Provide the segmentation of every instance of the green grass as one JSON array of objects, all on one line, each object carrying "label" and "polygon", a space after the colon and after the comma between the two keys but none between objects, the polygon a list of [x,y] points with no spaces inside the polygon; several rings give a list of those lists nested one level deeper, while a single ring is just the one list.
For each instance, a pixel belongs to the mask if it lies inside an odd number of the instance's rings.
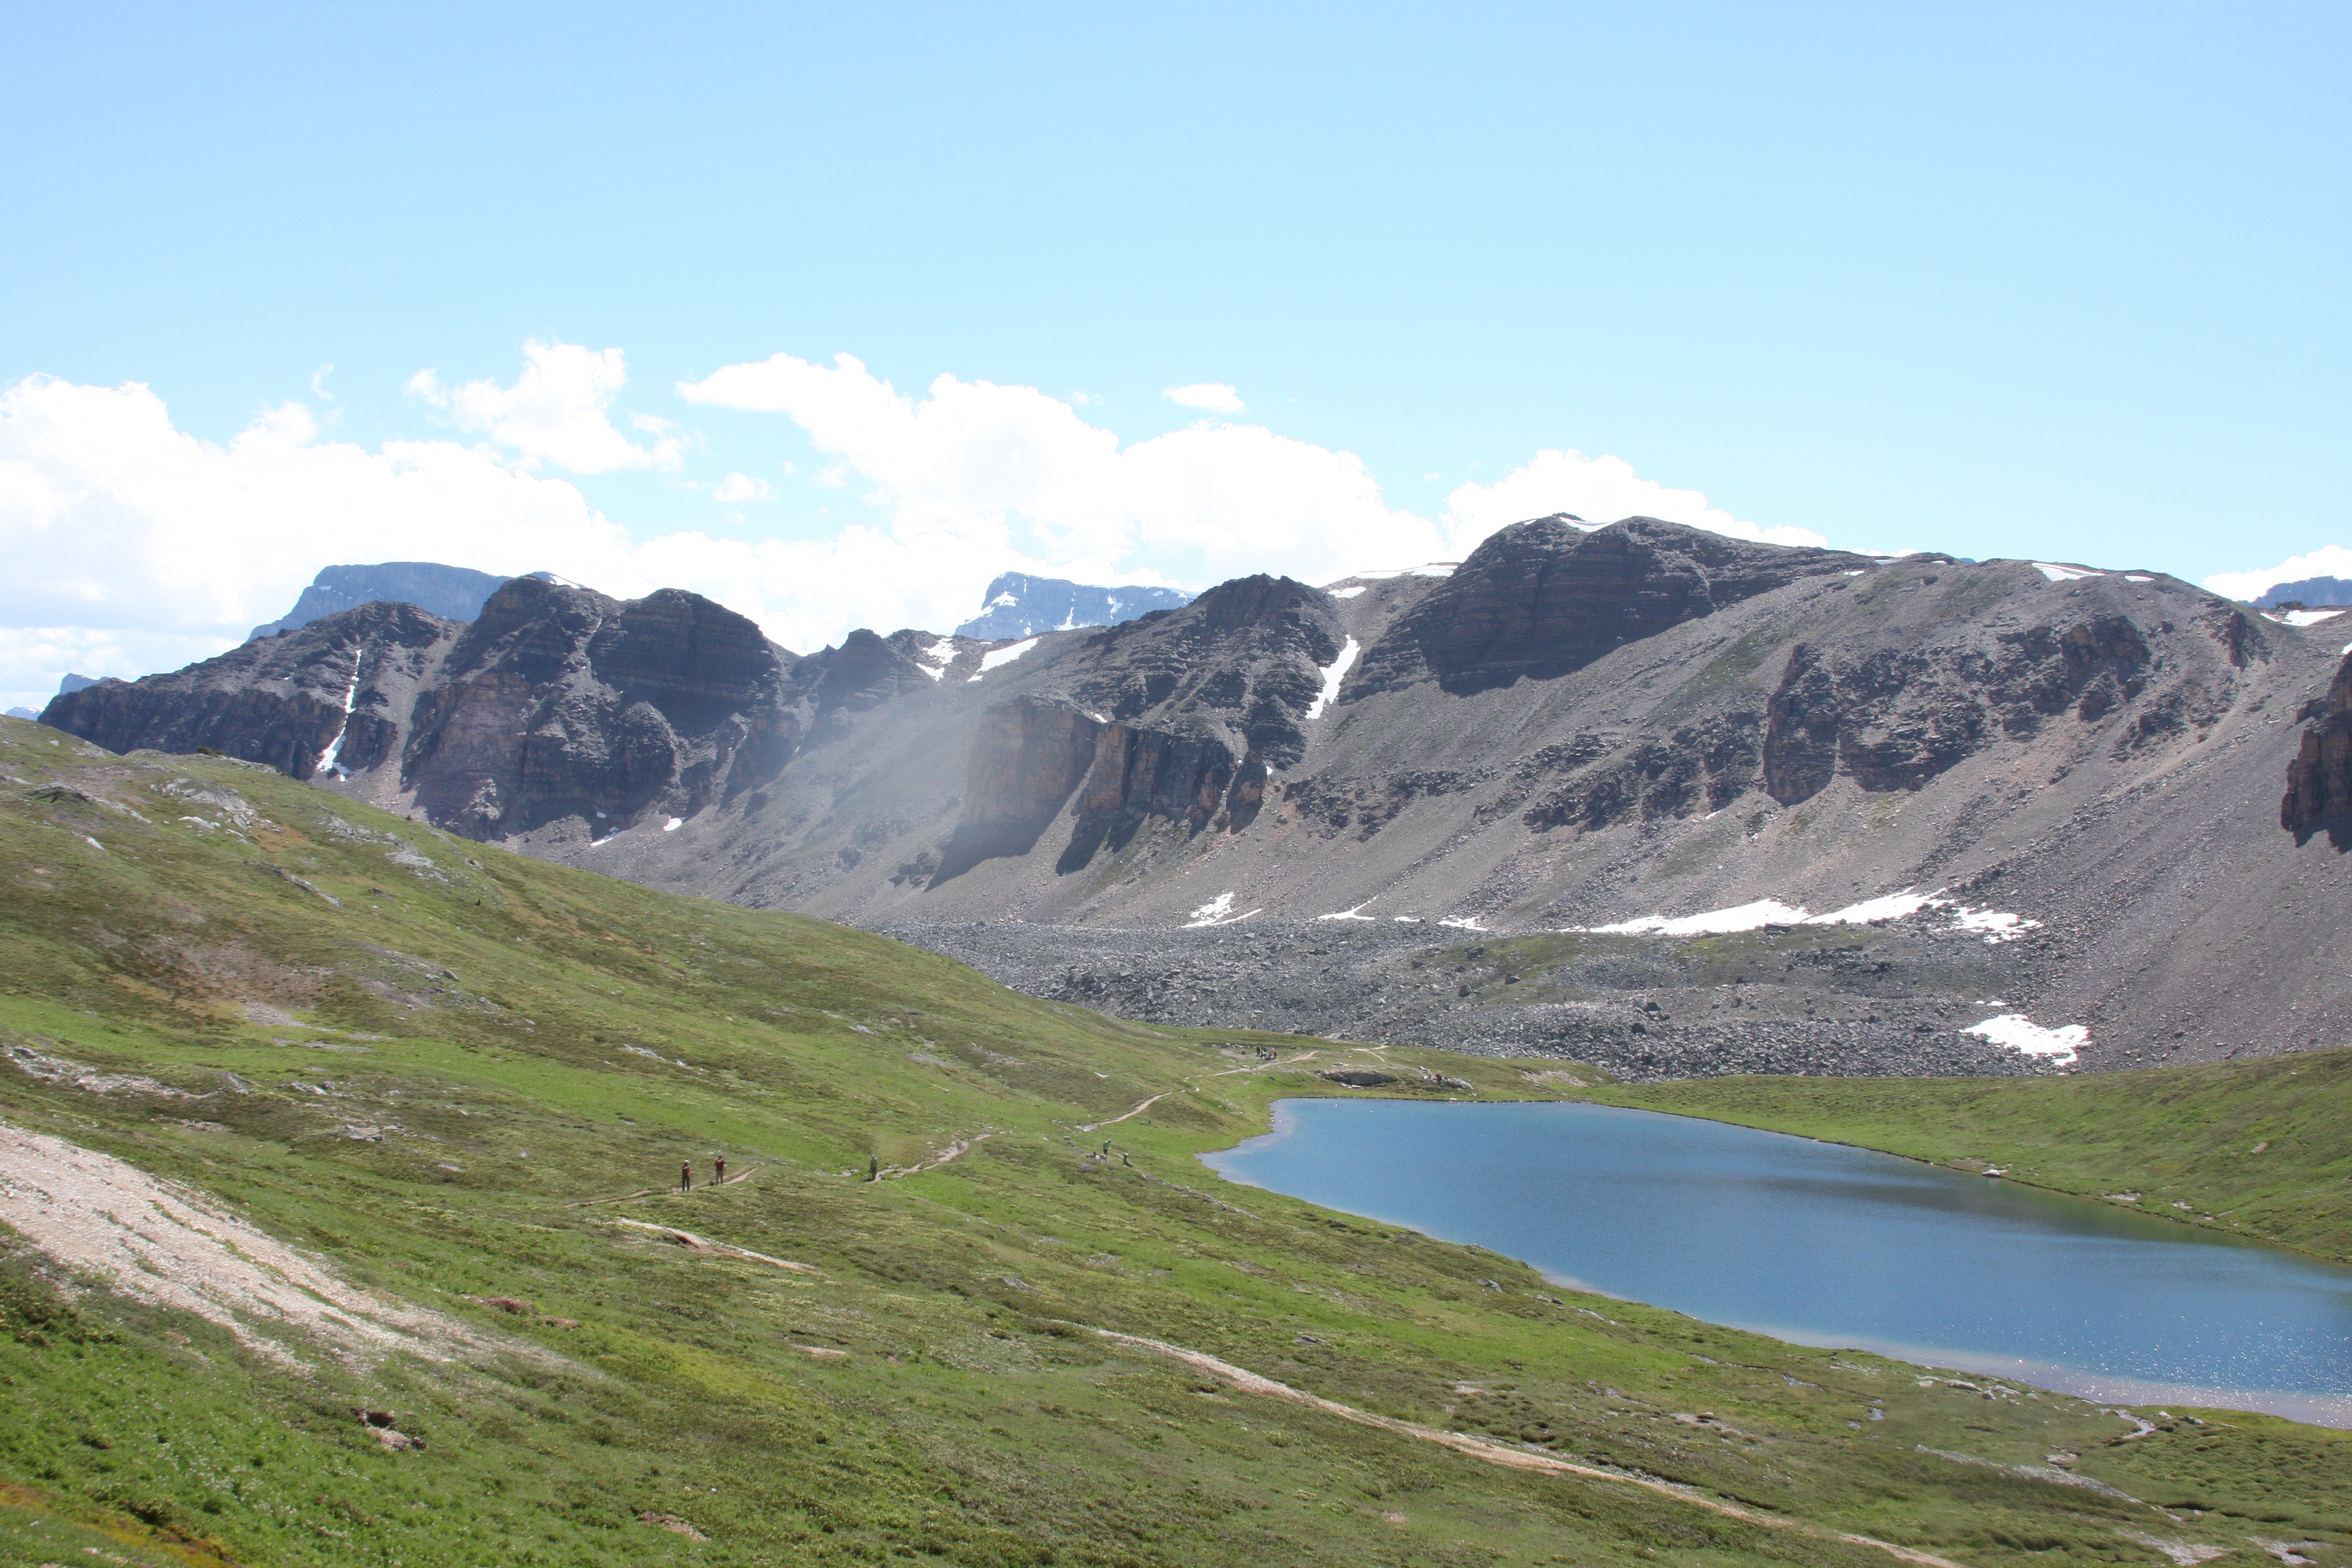
[{"label": "green grass", "polygon": [[1591,1097],[1613,1103],[1704,1117],[1864,1146],[1973,1172],[1999,1166],[2007,1179],[2112,1202],[2193,1225],[2272,1241],[2340,1261],[2352,1259],[2352,1049],[2330,1049],[2239,1062],[2033,1079],[1882,1079],[1740,1077],[1596,1089]]},{"label": "green grass", "polygon": [[[2140,1534],[2247,1547],[2249,1535],[2317,1541],[2315,1561],[2352,1562],[2352,1440],[2285,1422],[2204,1411],[2130,1443],[2124,1422],[2063,1395],[1952,1388],[1873,1356],[1794,1347],[1632,1304],[1565,1293],[1510,1260],[1218,1182],[1194,1156],[1263,1130],[1274,1098],[1336,1090],[1310,1071],[1342,1061],[1432,1067],[1489,1097],[1587,1093],[1597,1076],[1431,1052],[1126,1024],[1009,992],[942,958],[815,921],[680,899],[457,841],[260,771],[213,758],[111,757],[11,720],[0,725],[0,1043],[89,1069],[80,1084],[0,1065],[0,1121],[95,1149],[193,1188],[370,1289],[538,1345],[550,1356],[342,1363],[313,1348],[298,1373],[252,1355],[224,1328],[100,1289],[16,1242],[0,1260],[0,1551],[5,1561],[369,1564],[1888,1563],[1859,1533],[1973,1564],[2166,1561]],[[1171,1341],[1351,1407],[1682,1485],[1739,1518],[1612,1480],[1518,1471],[1224,1383],[1089,1329]],[[2141,1503],[2018,1473],[2060,1449]],[[667,1244],[626,1216],[814,1267],[814,1274]],[[677,1162],[718,1152],[741,1181],[672,1193]],[[353,1409],[393,1411],[423,1449],[385,1450]],[[245,828],[186,790],[235,794],[268,820]],[[951,1163],[867,1182],[869,1164],[905,1170],[986,1132]]]}]

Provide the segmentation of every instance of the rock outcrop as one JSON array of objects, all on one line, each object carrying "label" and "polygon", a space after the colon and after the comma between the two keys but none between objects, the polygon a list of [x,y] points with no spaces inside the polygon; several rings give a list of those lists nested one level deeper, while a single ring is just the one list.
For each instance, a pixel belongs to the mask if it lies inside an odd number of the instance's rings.
[{"label": "rock outcrop", "polygon": [[2287,789],[2281,805],[2280,823],[2301,845],[2321,831],[2326,831],[2336,850],[2352,849],[2352,657],[2345,658],[2326,694],[2308,704],[2301,716],[2309,721],[2302,735],[2297,753],[2289,769]]}]

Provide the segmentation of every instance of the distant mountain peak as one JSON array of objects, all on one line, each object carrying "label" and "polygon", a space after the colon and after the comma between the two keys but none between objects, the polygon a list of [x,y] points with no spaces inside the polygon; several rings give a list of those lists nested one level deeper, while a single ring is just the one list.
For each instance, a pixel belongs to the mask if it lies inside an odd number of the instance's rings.
[{"label": "distant mountain peak", "polygon": [[2251,602],[2253,607],[2265,609],[2300,607],[2314,608],[2352,605],[2352,581],[2331,576],[2319,576],[2274,585]]},{"label": "distant mountain peak", "polygon": [[[477,616],[484,601],[509,579],[493,574],[433,563],[391,562],[373,564],[331,565],[321,569],[285,616],[254,627],[247,641],[306,626],[320,618],[372,602],[410,603],[445,619],[469,621]],[[531,574],[554,581],[550,573]]]},{"label": "distant mountain peak", "polygon": [[1178,590],[1143,585],[1097,586],[1017,573],[1000,574],[987,587],[982,615],[954,628],[956,636],[990,640],[1020,639],[1055,630],[1119,625],[1155,611],[1180,608],[1192,597]]}]

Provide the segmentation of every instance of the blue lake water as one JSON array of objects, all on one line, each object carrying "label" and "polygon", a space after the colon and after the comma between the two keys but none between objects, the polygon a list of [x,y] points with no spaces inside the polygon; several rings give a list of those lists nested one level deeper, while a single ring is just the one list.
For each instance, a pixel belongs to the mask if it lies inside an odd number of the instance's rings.
[{"label": "blue lake water", "polygon": [[1869,1350],[1914,1363],[2009,1377],[2101,1400],[2260,1409],[2335,1426],[2352,1426],[2352,1268],[2187,1227],[2095,1201],[2065,1197],[1847,1147],[1685,1117],[1582,1104],[1309,1100],[1278,1102],[1274,1132],[1203,1159],[1226,1178],[1526,1260],[1559,1284],[1656,1305],[1796,1342]]}]

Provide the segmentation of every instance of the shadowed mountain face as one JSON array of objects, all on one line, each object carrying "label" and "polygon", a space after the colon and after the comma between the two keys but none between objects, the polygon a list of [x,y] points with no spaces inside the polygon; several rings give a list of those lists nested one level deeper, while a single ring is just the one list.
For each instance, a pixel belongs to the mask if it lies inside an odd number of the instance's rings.
[{"label": "shadowed mountain face", "polygon": [[1118,625],[1157,610],[1176,609],[1187,603],[1190,596],[1175,589],[1137,585],[1103,587],[1006,572],[989,584],[982,614],[956,628],[956,636],[985,640],[1024,638],[1049,631]]},{"label": "shadowed mountain face", "polygon": [[471,620],[483,604],[508,579],[490,574],[431,563],[395,562],[367,565],[338,565],[322,568],[285,616],[255,627],[247,640],[269,637],[372,602],[407,603],[447,620]]},{"label": "shadowed mountain face", "polygon": [[[2352,1033],[2352,975],[2331,943],[2345,861],[2315,836],[2352,800],[2338,633],[2277,624],[2165,575],[1776,549],[1639,518],[1594,531],[1549,518],[1503,530],[1454,572],[1305,584],[1255,576],[1117,626],[1003,639],[864,632],[797,659],[717,605],[679,593],[624,604],[553,584],[510,583],[470,627],[374,605],[170,676],[61,698],[47,718],[112,747],[215,745],[535,853],[677,889],[845,919],[930,939],[1027,988],[1135,1016],[1573,1054],[1640,1074],[1721,1070],[1979,1071],[1986,1061],[2043,1062],[1962,1032],[1997,1016],[2089,1031],[2074,1043],[2087,1065],[2208,1058],[2326,1043]],[[1685,939],[1571,931],[1765,903],[1775,921],[1868,904],[1859,924]],[[1550,942],[1543,965],[1504,962],[1509,941]]]}]

